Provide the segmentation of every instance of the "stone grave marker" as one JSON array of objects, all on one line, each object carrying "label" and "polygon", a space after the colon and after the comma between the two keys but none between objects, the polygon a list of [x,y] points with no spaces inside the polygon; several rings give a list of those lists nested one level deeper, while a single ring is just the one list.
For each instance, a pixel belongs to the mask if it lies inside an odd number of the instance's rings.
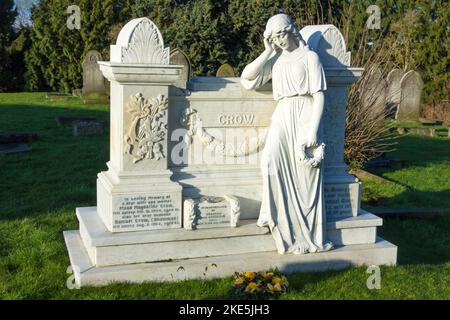
[{"label": "stone grave marker", "polygon": [[410,128],[406,131],[409,133],[417,135],[429,136],[432,137],[436,136],[436,129],[434,128]]},{"label": "stone grave marker", "polygon": [[374,65],[368,76],[367,82],[365,86],[367,90],[364,95],[362,102],[364,106],[365,110],[369,110],[375,119],[376,117],[378,120],[381,114],[384,118],[385,109],[385,105],[387,90],[387,85],[386,81],[383,77],[382,73],[378,65]]},{"label": "stone grave marker", "polygon": [[68,101],[69,97],[70,96],[64,93],[54,92],[48,92],[46,95],[46,97],[52,101],[58,102],[61,101],[65,102]]},{"label": "stone grave marker", "polygon": [[103,133],[103,125],[101,122],[95,121],[75,121],[72,123],[73,131],[73,135],[76,136],[81,136],[98,135]]},{"label": "stone grave marker", "polygon": [[82,96],[85,103],[104,103],[108,102],[108,99],[105,87],[105,80],[97,62],[103,60],[101,55],[98,51],[94,50],[89,50],[84,59],[82,64],[83,74],[83,81]]},{"label": "stone grave marker", "polygon": [[192,77],[192,68],[190,60],[187,55],[188,54],[184,53],[181,49],[175,48],[177,49],[173,49],[170,53],[170,63],[176,65],[182,65],[183,67],[180,78],[175,84],[175,86],[185,89],[187,88],[187,82],[189,82]]},{"label": "stone grave marker", "polygon": [[396,120],[401,121],[418,121],[420,114],[421,97],[423,85],[422,79],[419,73],[413,70],[409,70],[402,78],[401,81],[401,100],[396,113]]},{"label": "stone grave marker", "polygon": [[386,80],[387,82],[386,110],[387,117],[394,118],[397,109],[401,99],[401,79],[404,74],[403,70],[399,69],[394,69],[389,72]]},{"label": "stone grave marker", "polygon": [[216,73],[216,77],[236,77],[234,69],[230,64],[226,63],[222,65],[221,65]]},{"label": "stone grave marker", "polygon": [[[327,83],[324,111],[322,119],[326,149],[323,165],[325,205],[329,211],[323,226],[328,238],[340,249],[321,253],[300,255],[278,253],[269,227],[256,225],[261,207],[262,183],[260,157],[264,147],[265,135],[276,107],[270,82],[260,90],[248,91],[242,85],[239,78],[195,77],[189,82],[189,90],[171,90],[183,76],[184,65],[170,64],[169,51],[157,26],[148,17],[130,20],[121,30],[115,44],[111,46],[111,61],[99,61],[101,72],[111,81],[110,122],[110,158],[107,164],[108,170],[97,174],[97,200],[95,206],[75,208],[80,230],[65,231],[64,235],[76,284],[98,286],[114,282],[175,281],[187,279],[205,279],[231,276],[235,271],[279,269],[284,272],[338,269],[354,265],[396,265],[397,247],[377,236],[377,228],[383,220],[360,208],[360,181],[348,172],[344,159],[345,117],[349,87],[361,76],[363,69],[350,66],[350,56],[341,32],[333,25],[306,26],[300,32],[303,38],[318,55],[323,65]],[[253,147],[239,139],[261,137]],[[228,141],[227,134],[236,134]]]}]

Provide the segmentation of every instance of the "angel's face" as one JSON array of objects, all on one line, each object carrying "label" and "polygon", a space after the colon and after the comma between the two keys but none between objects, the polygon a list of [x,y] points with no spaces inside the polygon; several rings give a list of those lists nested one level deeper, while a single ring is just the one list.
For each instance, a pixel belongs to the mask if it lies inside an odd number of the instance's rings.
[{"label": "angel's face", "polygon": [[298,46],[292,33],[284,30],[281,30],[274,34],[271,38],[273,43],[278,47],[285,51],[289,51],[289,52],[297,48]]}]

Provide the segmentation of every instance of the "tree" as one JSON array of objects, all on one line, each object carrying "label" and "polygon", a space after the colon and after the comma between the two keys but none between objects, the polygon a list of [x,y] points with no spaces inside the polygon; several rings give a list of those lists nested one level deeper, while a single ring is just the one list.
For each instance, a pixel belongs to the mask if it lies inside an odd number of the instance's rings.
[{"label": "tree", "polygon": [[14,7],[14,0],[2,0],[0,3],[0,66],[0,91],[5,90],[10,79],[11,74],[7,71],[12,69],[10,67],[11,61],[11,57],[8,49],[13,40],[15,35],[14,33],[13,26],[17,13]]},{"label": "tree", "polygon": [[76,88],[80,88],[82,84],[82,62],[87,52],[92,49],[100,51],[105,58],[109,59],[109,34],[112,26],[117,22],[130,20],[130,0],[81,0],[77,1],[81,14],[81,29],[69,28],[67,22],[69,15],[66,11],[71,2],[67,0],[42,0],[32,11],[33,25],[30,34],[31,45],[25,56],[27,68],[27,89],[32,90],[48,90],[68,92]]}]

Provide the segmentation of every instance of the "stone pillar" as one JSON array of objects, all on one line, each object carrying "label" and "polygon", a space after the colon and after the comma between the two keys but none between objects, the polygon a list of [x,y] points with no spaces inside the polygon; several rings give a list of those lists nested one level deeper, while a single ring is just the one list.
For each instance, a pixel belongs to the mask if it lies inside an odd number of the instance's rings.
[{"label": "stone pillar", "polygon": [[111,83],[110,161],[107,163],[108,171],[99,173],[97,181],[97,211],[109,231],[113,232],[181,228],[181,186],[170,180],[172,173],[168,168],[168,115],[170,111],[169,86],[179,79],[183,66],[169,64],[169,48],[165,48],[162,36],[157,27],[147,18],[139,18],[131,21],[124,26],[118,37],[116,45],[111,45],[111,62],[99,62],[102,73]]},{"label": "stone pillar", "polygon": [[357,216],[360,204],[361,185],[357,178],[347,173],[347,165],[344,161],[344,147],[346,112],[348,101],[348,89],[361,75],[364,69],[350,67],[351,54],[346,49],[344,38],[338,29],[332,25],[311,25],[303,28],[300,33],[310,48],[318,54],[325,71],[327,86],[325,94],[325,104],[322,122],[325,138],[326,148],[324,181],[325,185],[325,199],[327,216],[330,220],[351,216]]}]

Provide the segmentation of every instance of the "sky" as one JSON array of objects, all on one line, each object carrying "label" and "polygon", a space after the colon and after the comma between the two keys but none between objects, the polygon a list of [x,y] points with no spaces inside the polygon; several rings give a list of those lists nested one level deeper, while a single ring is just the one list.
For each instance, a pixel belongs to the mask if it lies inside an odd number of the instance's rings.
[{"label": "sky", "polygon": [[31,15],[30,10],[33,5],[34,4],[40,1],[41,0],[14,0],[16,7],[18,11],[18,16],[16,19],[15,25],[16,27],[20,27],[20,25],[29,25],[31,22]]}]

